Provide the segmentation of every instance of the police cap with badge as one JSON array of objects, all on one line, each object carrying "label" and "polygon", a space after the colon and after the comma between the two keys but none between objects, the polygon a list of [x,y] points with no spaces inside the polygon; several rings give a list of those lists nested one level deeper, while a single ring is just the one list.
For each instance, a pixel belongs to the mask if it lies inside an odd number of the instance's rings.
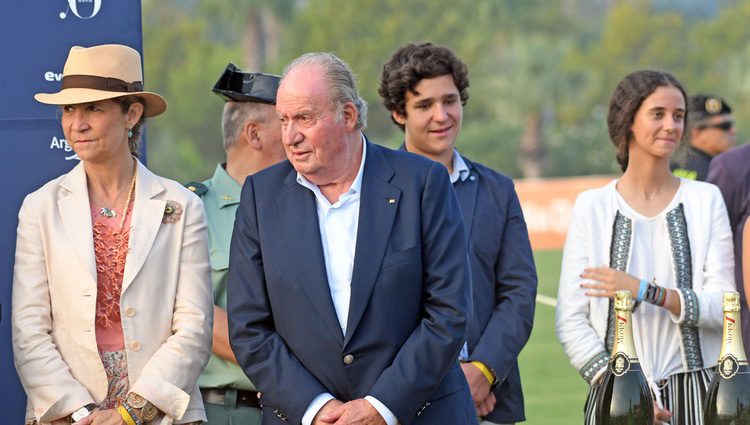
[{"label": "police cap with badge", "polygon": [[[212,88],[213,92],[226,101],[245,102],[252,102],[275,105],[276,101],[276,95],[281,78],[275,75],[260,73],[250,73],[241,71],[236,65],[229,63],[224,71]],[[186,184],[187,188],[199,196],[202,196],[208,192],[208,188],[205,184],[193,181]]]},{"label": "police cap with badge", "polygon": [[732,110],[725,100],[720,97],[711,95],[699,94],[690,97],[689,112],[689,118],[695,127],[699,128],[703,127],[702,122],[712,117],[731,114]]},{"label": "police cap with badge", "polygon": [[277,91],[281,77],[269,74],[243,72],[238,67],[230,62],[220,77],[211,90],[226,101],[249,102],[255,102],[269,104],[275,104]]}]

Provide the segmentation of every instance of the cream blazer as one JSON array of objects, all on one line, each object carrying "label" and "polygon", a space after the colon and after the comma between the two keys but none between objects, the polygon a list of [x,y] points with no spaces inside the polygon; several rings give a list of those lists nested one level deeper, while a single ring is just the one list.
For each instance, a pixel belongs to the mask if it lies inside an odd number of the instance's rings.
[{"label": "cream blazer", "polygon": [[[28,398],[27,418],[34,417],[43,423],[68,415],[85,404],[102,402],[107,393],[108,381],[97,348],[95,332],[95,306],[97,294],[96,268],[86,174],[80,162],[74,169],[27,196],[19,213],[12,299],[12,337],[15,366]],[[131,230],[121,292],[121,315],[131,390],[145,397],[166,414],[160,424],[205,420],[202,400],[196,382],[211,353],[213,302],[204,209],[199,198],[176,182],[156,176],[138,161]],[[166,201],[176,202],[184,209],[178,221],[163,224]]]}]

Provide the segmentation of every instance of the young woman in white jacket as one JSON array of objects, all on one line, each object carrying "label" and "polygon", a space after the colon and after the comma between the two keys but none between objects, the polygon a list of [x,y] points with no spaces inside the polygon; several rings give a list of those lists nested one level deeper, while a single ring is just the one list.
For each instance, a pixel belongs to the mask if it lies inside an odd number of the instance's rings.
[{"label": "young woman in white jacket", "polygon": [[687,120],[686,95],[681,83],[671,73],[644,70],[631,73],[618,84],[611,97],[607,121],[610,137],[616,148],[623,175],[604,187],[584,192],[576,200],[564,250],[559,288],[556,323],[557,334],[572,364],[591,386],[584,410],[586,424],[595,424],[596,398],[599,384],[608,362],[613,340],[613,297],[616,290],[627,289],[637,301],[633,316],[633,332],[636,351],[655,398],[655,423],[667,421],[671,424],[702,424],[702,403],[721,346],[722,310],[722,292],[734,289],[732,237],[725,206],[718,188],[710,184],[678,178],[669,173],[669,159],[681,141]]}]

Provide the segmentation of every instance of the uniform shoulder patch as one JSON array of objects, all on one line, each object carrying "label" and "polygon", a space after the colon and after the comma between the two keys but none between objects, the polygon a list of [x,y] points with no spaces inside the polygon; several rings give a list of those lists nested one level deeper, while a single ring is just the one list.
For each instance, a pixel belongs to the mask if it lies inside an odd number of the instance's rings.
[{"label": "uniform shoulder patch", "polygon": [[190,182],[186,184],[185,183],[185,187],[193,192],[197,195],[199,196],[203,196],[208,191],[208,187],[205,184],[197,182]]}]

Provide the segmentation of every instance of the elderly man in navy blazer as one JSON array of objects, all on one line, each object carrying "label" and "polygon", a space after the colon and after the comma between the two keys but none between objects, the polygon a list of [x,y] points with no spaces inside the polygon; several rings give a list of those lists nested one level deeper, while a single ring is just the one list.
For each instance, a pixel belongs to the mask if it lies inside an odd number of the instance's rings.
[{"label": "elderly man in navy blazer", "polygon": [[462,210],[467,234],[474,308],[466,344],[461,353],[462,368],[469,383],[477,414],[489,424],[510,424],[526,420],[517,357],[530,336],[534,313],[537,279],[525,221],[512,181],[507,177],[457,154],[455,143],[461,127],[463,106],[468,98],[468,73],[466,65],[447,48],[426,43],[421,45],[410,44],[398,49],[384,67],[379,91],[394,121],[405,133],[405,149],[442,163],[448,170]]},{"label": "elderly man in navy blazer", "polygon": [[358,94],[350,67],[331,53],[311,53],[299,57],[288,66],[278,91],[276,107],[288,160],[248,177],[243,188],[231,245],[228,290],[230,341],[239,364],[262,393],[263,424],[449,424],[454,425],[477,424],[470,391],[457,360],[467,332],[471,298],[464,229],[460,209],[444,166],[419,156],[384,148],[368,142],[361,132],[366,123],[367,105]]}]

